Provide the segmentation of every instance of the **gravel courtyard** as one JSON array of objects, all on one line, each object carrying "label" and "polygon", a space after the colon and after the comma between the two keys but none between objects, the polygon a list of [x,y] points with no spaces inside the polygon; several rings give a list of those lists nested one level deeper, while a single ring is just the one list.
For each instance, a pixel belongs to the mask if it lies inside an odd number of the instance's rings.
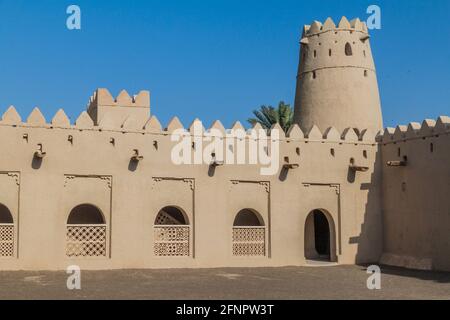
[{"label": "gravel courtyard", "polygon": [[81,290],[67,290],[66,283],[68,275],[64,272],[0,272],[0,299],[204,299],[450,299],[450,273],[415,271],[389,267],[382,267],[381,290],[368,290],[366,286],[368,275],[363,266],[337,266],[320,268],[314,267],[259,268],[174,270],[129,270],[107,271],[85,271],[81,273]]}]

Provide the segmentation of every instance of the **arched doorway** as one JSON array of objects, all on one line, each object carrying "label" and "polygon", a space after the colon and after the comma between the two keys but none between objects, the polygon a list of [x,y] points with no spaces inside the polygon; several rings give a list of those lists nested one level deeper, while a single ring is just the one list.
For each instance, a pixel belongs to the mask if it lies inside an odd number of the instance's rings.
[{"label": "arched doorway", "polygon": [[333,220],[329,214],[323,210],[316,209],[309,213],[305,223],[305,257],[307,260],[330,261],[336,261],[335,242],[335,232]]},{"label": "arched doorway", "polygon": [[188,217],[181,208],[174,206],[168,206],[161,209],[158,213],[154,223],[154,252],[155,256],[190,256],[190,229]]},{"label": "arched doorway", "polygon": [[266,230],[263,218],[257,211],[250,209],[243,209],[236,214],[233,225],[232,244],[233,242],[232,250],[234,256],[265,256],[266,248],[265,244],[266,234]]},{"label": "arched doorway", "polygon": [[9,209],[4,205],[0,203],[0,257],[14,257],[14,246],[15,248],[14,239],[15,234],[13,217]]},{"label": "arched doorway", "polygon": [[67,220],[66,233],[66,255],[69,257],[105,257],[107,254],[107,227],[105,219],[100,209],[93,205],[89,204],[83,204],[77,206],[72,209]]}]

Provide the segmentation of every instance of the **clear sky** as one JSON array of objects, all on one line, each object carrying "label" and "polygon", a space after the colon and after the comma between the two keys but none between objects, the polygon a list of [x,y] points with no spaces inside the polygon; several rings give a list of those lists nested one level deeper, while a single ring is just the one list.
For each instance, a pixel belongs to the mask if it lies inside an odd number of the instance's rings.
[{"label": "clear sky", "polygon": [[[164,124],[176,114],[187,127],[196,116],[208,126],[218,118],[228,127],[237,119],[244,123],[253,110],[264,104],[276,105],[281,99],[293,106],[301,27],[315,19],[323,21],[330,15],[337,22],[342,15],[367,19],[366,8],[371,4],[378,4],[382,10],[382,30],[372,30],[372,46],[377,68],[385,122],[386,127],[450,114],[450,0],[412,0],[360,1],[240,0],[167,0],[161,1],[71,0],[0,0],[0,108],[2,112],[13,104],[25,119],[34,106],[39,106],[49,121],[60,107],[74,120],[85,107],[89,97],[97,87],[107,87],[115,96],[122,88],[133,94],[142,89],[150,90],[152,95],[152,111]],[[66,28],[66,9],[71,4],[80,5],[82,12],[82,30],[71,31]]]}]

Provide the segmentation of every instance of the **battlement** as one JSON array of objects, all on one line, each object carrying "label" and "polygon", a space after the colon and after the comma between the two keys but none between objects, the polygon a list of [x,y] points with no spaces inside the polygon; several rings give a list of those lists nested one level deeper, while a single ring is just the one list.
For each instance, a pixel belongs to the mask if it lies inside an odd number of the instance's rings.
[{"label": "battlement", "polygon": [[108,89],[102,88],[98,88],[93,94],[90,98],[87,107],[88,110],[99,106],[122,107],[131,107],[146,108],[150,108],[150,95],[149,91],[142,90],[136,95],[130,96],[126,90],[122,90],[116,98],[112,96]]},{"label": "battlement", "polygon": [[126,90],[122,90],[115,99],[108,90],[104,88],[98,88],[90,98],[87,107],[87,111],[93,120],[95,124],[99,123],[106,113],[114,114],[114,122],[119,123],[130,116],[141,117],[148,117],[150,114],[150,91],[141,91],[136,95],[130,96]]},{"label": "battlement", "polygon": [[310,25],[305,26],[302,38],[300,42],[302,44],[298,76],[301,77],[312,72],[312,79],[321,78],[319,72],[322,70],[333,68],[358,68],[356,78],[363,79],[368,76],[375,77],[375,67],[371,51],[367,29],[366,25],[357,18],[349,22],[344,16],[337,27],[329,17],[323,25],[317,21]]},{"label": "battlement", "polygon": [[358,17],[350,21],[344,16],[343,16],[337,26],[331,17],[327,18],[323,25],[320,21],[315,21],[310,25],[305,25],[303,35],[308,37],[322,33],[333,31],[348,31],[353,32],[353,31],[365,34],[361,37],[366,37],[368,34],[368,29],[366,23],[361,21]]},{"label": "battlement", "polygon": [[407,125],[399,125],[395,128],[389,127],[380,132],[377,137],[377,141],[383,144],[387,144],[407,141],[410,140],[425,139],[429,137],[433,137],[441,135],[450,133],[450,117],[446,116],[441,116],[436,120],[427,119],[422,122],[422,124],[416,122],[412,122]]},{"label": "battlement", "polygon": [[[340,131],[334,127],[328,127],[323,132],[315,125],[305,133],[296,123],[285,133],[277,123],[269,130],[263,130],[260,124],[256,124],[250,129],[246,129],[239,121],[235,122],[231,128],[226,129],[219,120],[214,121],[210,127],[206,130],[201,120],[196,119],[186,128],[177,117],[173,117],[164,128],[156,116],[140,117],[133,115],[125,118],[119,124],[114,113],[107,113],[96,125],[88,113],[84,110],[72,124],[70,120],[63,109],[59,109],[49,123],[45,118],[39,108],[34,108],[24,122],[14,106],[10,106],[4,113],[0,121],[0,126],[8,126],[28,128],[38,128],[53,129],[57,128],[73,130],[105,131],[142,134],[167,135],[171,134],[211,136],[214,131],[222,133],[227,137],[244,138],[255,138],[255,132],[259,131],[257,137],[261,138],[260,132],[264,133],[263,137],[274,140],[297,140],[348,143],[378,143],[385,144],[430,137],[450,133],[450,116],[441,116],[436,120],[426,119],[422,123],[412,122],[407,125],[399,125],[395,128],[388,127],[378,132],[374,132],[369,129],[364,129],[357,133],[353,128],[346,128]],[[148,96],[148,91],[142,91],[139,95],[132,98],[123,90],[115,100],[106,89],[98,89],[91,98],[89,106],[98,105],[125,106],[125,102],[130,106],[145,106],[145,100]],[[275,130],[277,134],[273,134]]]},{"label": "battlement", "polygon": [[309,131],[304,133],[297,124],[293,125],[286,135],[278,123],[269,130],[264,130],[259,123],[255,125],[250,129],[246,129],[238,120],[231,128],[226,129],[218,119],[207,130],[199,119],[195,119],[187,129],[177,117],[172,118],[164,128],[156,116],[141,118],[133,116],[124,119],[120,124],[113,113],[107,113],[97,125],[86,111],[82,112],[72,125],[64,110],[59,109],[50,122],[46,120],[39,108],[35,108],[24,122],[14,106],[10,106],[0,119],[0,126],[8,126],[25,128],[62,129],[82,131],[99,132],[105,131],[135,134],[166,135],[186,135],[210,137],[220,133],[227,138],[254,139],[262,139],[286,141],[299,141],[345,143],[356,144],[354,143],[375,144],[377,134],[368,129],[362,130],[359,135],[351,128],[346,128],[341,132],[332,126],[321,132],[317,126],[313,126]]}]

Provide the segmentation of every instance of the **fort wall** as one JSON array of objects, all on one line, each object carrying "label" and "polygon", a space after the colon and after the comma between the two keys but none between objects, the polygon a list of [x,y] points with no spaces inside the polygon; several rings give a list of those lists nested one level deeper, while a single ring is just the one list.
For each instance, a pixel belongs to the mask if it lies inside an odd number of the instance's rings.
[{"label": "fort wall", "polygon": [[440,117],[437,121],[431,120],[425,120],[422,124],[416,123],[386,129],[380,139],[383,173],[382,177],[384,252],[381,262],[399,266],[422,269],[450,270],[450,256],[446,253],[450,251],[450,152],[450,117]]},{"label": "fort wall", "polygon": [[[326,214],[331,226],[331,259],[342,264],[378,261],[381,254],[380,168],[376,165],[380,156],[374,133],[365,130],[359,138],[351,128],[341,132],[329,127],[323,134],[316,126],[305,135],[296,124],[286,136],[280,136],[280,168],[274,176],[260,176],[260,165],[175,165],[171,160],[171,151],[175,144],[171,133],[182,126],[178,119],[173,119],[164,130],[155,116],[139,121],[126,120],[116,127],[107,112],[97,126],[85,111],[72,125],[61,109],[48,124],[37,108],[24,122],[14,108],[9,108],[0,122],[0,146],[3,151],[0,157],[0,203],[7,206],[13,218],[13,254],[0,259],[1,270],[45,270],[64,269],[73,263],[84,269],[272,266],[305,265],[305,241],[315,233],[308,230],[306,221],[312,210],[320,210]],[[71,225],[69,216],[79,205],[91,205],[99,210],[103,217],[101,225]],[[181,226],[156,225],[161,209],[169,206],[180,209],[186,224]],[[242,209],[249,209],[261,218],[259,227],[234,227],[237,215]],[[253,128],[242,137],[247,145],[252,138]],[[351,164],[367,168],[366,172],[355,171]],[[217,120],[212,127],[225,130]],[[299,164],[290,169],[282,164]],[[201,139],[209,135],[206,129]],[[135,162],[137,149],[140,158]]]}]

